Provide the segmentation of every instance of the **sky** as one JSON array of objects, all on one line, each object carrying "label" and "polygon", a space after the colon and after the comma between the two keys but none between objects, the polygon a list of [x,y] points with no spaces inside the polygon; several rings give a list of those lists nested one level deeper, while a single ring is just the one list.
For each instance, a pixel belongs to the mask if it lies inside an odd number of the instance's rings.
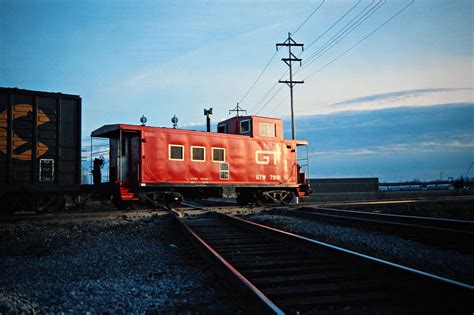
[{"label": "sky", "polygon": [[[401,182],[415,180],[424,181],[464,177],[474,157],[474,130],[473,126],[474,104],[469,103],[445,104],[420,107],[409,106],[374,110],[348,111],[328,114],[300,117],[296,134],[304,134],[310,145],[308,151],[310,159],[310,176],[323,178],[334,177],[378,177],[381,182]],[[469,177],[474,177],[470,172]],[[288,125],[289,121],[283,121]]]},{"label": "sky", "polygon": [[[229,118],[229,111],[238,103],[250,113],[289,120],[289,88],[276,82],[281,78],[286,79],[287,66],[280,60],[289,54],[284,48],[275,53],[275,44],[285,41],[290,31],[294,40],[305,45],[304,53],[294,47],[294,53],[302,59],[302,66],[294,64],[294,79],[306,81],[295,87],[295,108],[298,136],[311,139],[311,151],[315,174],[344,177],[360,174],[350,162],[329,165],[321,162],[333,153],[343,160],[347,150],[368,149],[373,139],[369,136],[357,142],[359,147],[334,148],[329,145],[332,138],[346,137],[345,143],[352,143],[353,135],[342,132],[336,126],[351,123],[350,114],[370,124],[386,111],[404,108],[414,109],[409,115],[425,117],[425,110],[442,105],[446,113],[464,111],[468,133],[472,135],[474,74],[473,65],[473,6],[471,1],[412,0],[340,0],[286,1],[60,1],[0,0],[0,86],[77,94],[83,98],[83,138],[102,125],[114,123],[138,123],[142,115],[147,116],[149,125],[171,126],[170,118],[176,114],[181,128],[199,128],[205,121],[202,109],[213,107],[213,122]],[[435,122],[450,127],[449,140],[464,143],[464,150],[456,157],[462,160],[457,167],[445,157],[439,164],[421,172],[430,177],[444,169],[452,169],[453,175],[458,177],[473,159],[473,139],[459,138],[455,120],[432,120],[428,118],[418,122],[430,126],[436,126]],[[322,137],[298,126],[310,120],[323,125],[327,118],[335,122],[333,130]],[[390,179],[395,171],[382,165],[373,175]],[[407,157],[390,162],[400,161],[400,168],[416,169]],[[434,151],[447,157],[449,145],[447,141]],[[391,131],[404,138],[408,126]],[[254,86],[255,81],[268,62],[268,66]],[[406,174],[407,178],[417,176],[422,174]]]}]

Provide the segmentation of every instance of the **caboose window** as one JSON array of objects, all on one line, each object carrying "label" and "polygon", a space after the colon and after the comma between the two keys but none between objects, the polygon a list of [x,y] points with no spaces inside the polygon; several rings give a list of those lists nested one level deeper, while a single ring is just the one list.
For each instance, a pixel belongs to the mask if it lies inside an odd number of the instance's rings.
[{"label": "caboose window", "polygon": [[249,133],[251,130],[250,120],[246,119],[248,120],[244,120],[240,122],[240,133]]},{"label": "caboose window", "polygon": [[228,163],[220,163],[220,179],[223,180],[228,180],[229,178],[229,167]]},{"label": "caboose window", "polygon": [[260,136],[276,137],[275,136],[276,132],[275,131],[275,124],[271,123],[260,122],[259,125],[260,132]]},{"label": "caboose window", "polygon": [[126,137],[122,137],[121,142],[121,155],[124,156],[127,154],[128,148],[128,144],[127,139]]},{"label": "caboose window", "polygon": [[193,146],[191,148],[191,160],[194,161],[204,162],[205,160],[205,147],[201,147]]},{"label": "caboose window", "polygon": [[225,124],[221,125],[218,125],[217,130],[218,133],[227,133],[227,125]]},{"label": "caboose window", "polygon": [[184,160],[184,146],[180,145],[169,145],[169,159],[172,160]]},{"label": "caboose window", "polygon": [[221,148],[212,148],[212,161],[215,162],[224,162],[225,160],[225,149]]}]

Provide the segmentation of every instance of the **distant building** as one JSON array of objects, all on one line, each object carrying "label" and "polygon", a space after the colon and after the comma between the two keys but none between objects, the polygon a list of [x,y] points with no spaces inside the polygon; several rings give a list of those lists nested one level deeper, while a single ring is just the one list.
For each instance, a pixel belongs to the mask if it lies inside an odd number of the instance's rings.
[{"label": "distant building", "polygon": [[362,192],[377,192],[378,190],[379,182],[378,178],[327,178],[323,179],[310,179],[310,183],[315,193],[339,193]]}]

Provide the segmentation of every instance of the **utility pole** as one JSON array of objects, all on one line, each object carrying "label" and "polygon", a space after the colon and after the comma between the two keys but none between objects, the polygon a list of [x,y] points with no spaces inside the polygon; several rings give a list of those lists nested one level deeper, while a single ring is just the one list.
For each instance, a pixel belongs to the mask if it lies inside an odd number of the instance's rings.
[{"label": "utility pole", "polygon": [[237,113],[236,116],[239,116],[239,112],[245,112],[245,114],[247,114],[247,110],[245,110],[240,107],[238,101],[236,107],[233,108],[235,109],[229,110],[229,116],[232,112],[236,112]]},{"label": "utility pole", "polygon": [[288,85],[290,89],[291,114],[292,134],[292,139],[294,140],[296,139],[295,128],[294,114],[293,97],[293,86],[296,84],[301,84],[305,81],[293,81],[292,68],[292,61],[299,61],[301,66],[302,59],[298,58],[292,53],[291,48],[292,46],[300,47],[304,51],[304,44],[299,44],[294,41],[291,37],[291,33],[288,33],[288,38],[285,42],[276,44],[277,51],[280,46],[284,46],[288,47],[289,53],[289,58],[282,58],[281,60],[285,62],[289,67],[289,81],[285,80],[279,80],[279,83],[284,83]]}]

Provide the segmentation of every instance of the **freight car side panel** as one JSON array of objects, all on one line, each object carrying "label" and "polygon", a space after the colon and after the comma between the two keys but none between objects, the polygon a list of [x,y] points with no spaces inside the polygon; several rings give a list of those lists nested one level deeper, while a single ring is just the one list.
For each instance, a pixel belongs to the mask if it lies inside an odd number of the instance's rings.
[{"label": "freight car side panel", "polygon": [[9,99],[8,94],[0,93],[0,184],[6,184],[8,179],[8,161],[7,152],[9,147],[7,142],[8,126],[8,109]]},{"label": "freight car side panel", "polygon": [[12,121],[13,129],[13,148],[12,152],[13,158],[13,181],[17,183],[29,183],[32,178],[33,166],[31,162],[32,158],[33,148],[32,144],[33,136],[33,97],[26,95],[13,95],[13,117]]},{"label": "freight car side panel", "polygon": [[60,122],[61,126],[60,133],[60,142],[61,146],[59,152],[60,156],[59,163],[57,166],[58,174],[57,172],[58,182],[67,186],[79,183],[78,181],[80,168],[80,163],[78,166],[78,158],[77,154],[80,149],[80,113],[77,109],[80,105],[76,99],[62,99],[60,108],[61,112],[61,118]]},{"label": "freight car side panel", "polygon": [[80,158],[81,102],[79,96],[16,89],[0,88],[0,194],[5,192],[36,191],[67,191],[76,190],[80,182]]},{"label": "freight car side panel", "polygon": [[[291,141],[280,141],[258,140],[248,137],[223,135],[200,132],[187,132],[157,128],[153,130],[149,129],[144,132],[144,142],[142,142],[142,157],[141,182],[148,184],[158,183],[193,184],[232,184],[297,186],[295,144]],[[213,149],[224,150],[225,161],[213,161]],[[180,149],[183,155],[175,159],[170,158],[170,145]],[[193,148],[200,151],[204,150],[204,161],[193,159]]]}]

